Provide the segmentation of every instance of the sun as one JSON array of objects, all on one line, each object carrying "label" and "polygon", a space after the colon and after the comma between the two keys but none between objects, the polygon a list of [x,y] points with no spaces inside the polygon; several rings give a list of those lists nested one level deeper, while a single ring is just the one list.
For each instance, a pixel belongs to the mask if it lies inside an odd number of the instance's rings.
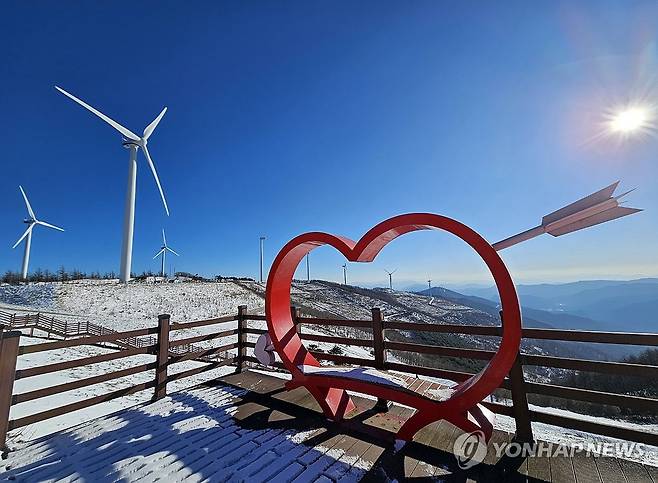
[{"label": "sun", "polygon": [[609,110],[605,117],[605,130],[610,135],[618,136],[623,139],[638,135],[647,134],[653,134],[656,128],[656,111],[650,104],[634,103]]},{"label": "sun", "polygon": [[643,107],[630,107],[615,114],[610,121],[610,128],[613,132],[626,133],[630,133],[639,129],[645,128],[649,126],[651,118],[649,110]]}]

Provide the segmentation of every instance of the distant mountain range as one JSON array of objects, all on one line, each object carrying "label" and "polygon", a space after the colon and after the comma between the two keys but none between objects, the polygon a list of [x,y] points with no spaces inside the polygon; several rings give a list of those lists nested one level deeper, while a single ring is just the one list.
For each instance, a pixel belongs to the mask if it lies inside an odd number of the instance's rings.
[{"label": "distant mountain range", "polygon": [[[557,284],[517,285],[517,291],[526,316],[534,317],[532,310],[542,311],[541,319],[557,327],[563,327],[567,324],[572,324],[570,328],[581,328],[637,332],[658,332],[658,278],[645,278],[627,281],[607,280],[596,280]],[[499,299],[495,287],[477,288],[464,288],[464,295],[497,303]]]}]

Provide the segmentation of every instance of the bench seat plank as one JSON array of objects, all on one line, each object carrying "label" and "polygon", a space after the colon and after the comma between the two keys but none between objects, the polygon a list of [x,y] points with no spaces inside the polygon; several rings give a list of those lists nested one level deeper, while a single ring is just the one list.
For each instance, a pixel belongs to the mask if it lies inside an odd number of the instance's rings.
[{"label": "bench seat plank", "polygon": [[413,393],[421,397],[435,401],[443,401],[449,399],[453,391],[451,388],[447,388],[432,384],[422,392],[409,388],[415,384],[418,388],[418,381],[414,378],[411,379],[399,377],[391,373],[371,368],[344,366],[334,366],[322,367],[306,365],[299,365],[298,368],[305,376],[313,376],[332,377],[353,380],[383,386],[387,386],[398,390],[402,392]]}]

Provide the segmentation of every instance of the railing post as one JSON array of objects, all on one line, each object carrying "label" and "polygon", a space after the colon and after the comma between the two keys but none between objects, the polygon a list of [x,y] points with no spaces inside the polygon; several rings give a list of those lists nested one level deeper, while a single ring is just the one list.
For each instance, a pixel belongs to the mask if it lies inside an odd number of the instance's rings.
[{"label": "railing post", "polygon": [[510,371],[509,375],[512,395],[513,411],[516,427],[515,440],[521,442],[533,442],[534,440],[528,403],[524,377],[521,361],[521,355],[517,353],[517,357]]},{"label": "railing post", "polygon": [[301,318],[301,309],[294,306],[291,306],[291,316],[297,333],[301,338],[302,330],[302,325],[299,319]]},{"label": "railing post", "polygon": [[[534,440],[528,403],[520,351],[518,352],[509,374],[510,386],[512,397],[512,409],[515,421],[516,429],[514,440],[520,442],[532,443]],[[499,311],[502,324],[504,325],[503,316],[503,312]]]},{"label": "railing post", "polygon": [[236,373],[240,373],[245,363],[246,353],[246,349],[247,335],[245,331],[247,323],[247,321],[245,317],[247,312],[247,305],[242,305],[238,307],[237,323],[238,327],[238,339]]},{"label": "railing post", "polygon": [[15,378],[16,366],[19,349],[20,336],[22,335],[20,331],[0,332],[0,448],[2,451],[6,450],[6,442],[8,429],[10,409],[12,400],[13,386]]},{"label": "railing post", "polygon": [[170,314],[163,314],[158,316],[158,330],[155,377],[155,388],[153,400],[158,400],[166,396],[167,374],[167,368],[169,353],[169,338]]},{"label": "railing post", "polygon": [[[385,330],[383,326],[383,319],[381,311],[379,308],[372,308],[372,327],[373,337],[374,359],[374,365],[377,370],[385,370],[386,358],[386,354],[384,345],[385,337]],[[388,411],[391,403],[387,400],[378,398],[374,409],[384,412]]]}]

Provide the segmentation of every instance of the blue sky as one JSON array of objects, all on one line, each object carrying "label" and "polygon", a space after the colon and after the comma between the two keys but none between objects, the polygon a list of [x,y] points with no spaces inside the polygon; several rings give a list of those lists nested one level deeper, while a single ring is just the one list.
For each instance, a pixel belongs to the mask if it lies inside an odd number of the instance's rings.
[{"label": "blue sky", "polygon": [[[653,96],[658,68],[657,36],[658,6],[655,2],[509,2],[487,5],[480,2],[257,2],[109,2],[15,2],[4,4],[0,27],[3,61],[0,65],[0,119],[3,141],[0,224],[0,269],[19,270],[23,248],[10,249],[23,230],[24,207],[17,184],[23,184],[39,218],[66,227],[66,233],[36,229],[30,267],[118,271],[128,156],[116,131],[53,89],[58,84],[138,133],[166,106],[170,109],[148,143],[170,204],[171,216],[166,217],[147,165],[140,156],[133,270],[158,269],[152,258],[160,245],[160,228],[166,228],[171,246],[181,253],[174,268],[198,273],[258,276],[258,235],[265,234],[268,265],[286,241],[304,231],[322,230],[357,238],[376,222],[402,212],[419,211],[443,213],[468,224],[492,242],[536,225],[544,214],[621,178],[625,187],[638,187],[630,205],[647,209],[641,214],[560,238],[546,236],[502,252],[517,281],[549,281],[658,275],[657,138],[646,137],[622,144],[614,139],[590,140],[600,129],[604,110],[630,96]],[[465,246],[443,234],[419,232],[389,246],[372,265],[350,267],[350,281],[381,285],[388,279],[383,268],[397,268],[399,284],[431,278],[438,283],[487,280],[482,264]],[[311,255],[313,277],[340,280],[342,259],[326,247]]]}]

